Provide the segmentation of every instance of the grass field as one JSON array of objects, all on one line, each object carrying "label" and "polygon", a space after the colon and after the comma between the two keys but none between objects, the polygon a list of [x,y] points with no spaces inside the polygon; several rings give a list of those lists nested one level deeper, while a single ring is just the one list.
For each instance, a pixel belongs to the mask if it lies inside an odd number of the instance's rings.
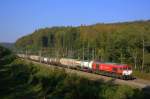
[{"label": "grass field", "polygon": [[135,77],[147,80],[150,80],[150,73],[141,72],[136,70],[134,70],[133,74]]}]

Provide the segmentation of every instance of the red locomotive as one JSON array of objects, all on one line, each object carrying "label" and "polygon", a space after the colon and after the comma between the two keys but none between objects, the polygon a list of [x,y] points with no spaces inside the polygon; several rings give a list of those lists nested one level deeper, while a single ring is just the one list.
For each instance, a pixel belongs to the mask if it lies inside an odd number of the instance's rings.
[{"label": "red locomotive", "polygon": [[110,63],[105,63],[97,62],[93,62],[92,66],[92,70],[95,72],[105,74],[103,75],[111,76],[124,79],[132,79],[132,75],[131,77],[132,73],[132,70],[130,66],[124,64]]}]

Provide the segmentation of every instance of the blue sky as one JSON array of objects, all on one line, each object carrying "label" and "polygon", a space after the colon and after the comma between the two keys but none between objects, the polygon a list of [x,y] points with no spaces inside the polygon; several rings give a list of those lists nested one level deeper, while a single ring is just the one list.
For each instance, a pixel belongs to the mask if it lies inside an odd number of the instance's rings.
[{"label": "blue sky", "polygon": [[127,21],[142,20],[146,20],[150,19],[150,0],[0,0],[0,42],[14,42],[20,37],[27,34],[31,33],[37,29],[46,27],[59,26],[69,26],[67,25],[77,26],[83,24],[89,24],[102,23],[122,22]]}]

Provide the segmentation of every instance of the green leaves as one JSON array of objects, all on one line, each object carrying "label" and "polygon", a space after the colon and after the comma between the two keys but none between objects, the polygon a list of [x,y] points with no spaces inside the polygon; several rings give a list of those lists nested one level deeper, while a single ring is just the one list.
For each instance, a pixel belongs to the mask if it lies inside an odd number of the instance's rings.
[{"label": "green leaves", "polygon": [[[68,74],[63,70],[57,68],[53,69],[51,69],[42,65],[39,65],[33,64],[27,61],[23,61],[19,59],[14,59],[16,60],[11,61],[11,63],[6,61],[1,61],[1,63],[5,62],[5,66],[1,67],[0,68],[0,95],[1,99],[53,99],[139,99],[144,97],[148,97],[148,95],[144,95],[143,92],[137,89],[134,89],[130,87],[121,85],[121,86],[113,84],[113,81],[105,82],[102,81],[104,80],[93,81],[86,79],[88,78],[79,77],[78,75],[74,74]],[[11,52],[9,50],[0,48],[4,50],[1,53],[1,57],[0,59],[4,58],[4,59],[9,60]]]}]

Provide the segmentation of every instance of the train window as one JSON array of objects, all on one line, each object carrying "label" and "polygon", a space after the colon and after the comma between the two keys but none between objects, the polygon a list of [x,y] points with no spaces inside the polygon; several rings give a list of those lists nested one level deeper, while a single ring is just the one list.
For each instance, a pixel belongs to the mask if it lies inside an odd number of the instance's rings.
[{"label": "train window", "polygon": [[131,70],[131,67],[128,67],[128,70]]}]

